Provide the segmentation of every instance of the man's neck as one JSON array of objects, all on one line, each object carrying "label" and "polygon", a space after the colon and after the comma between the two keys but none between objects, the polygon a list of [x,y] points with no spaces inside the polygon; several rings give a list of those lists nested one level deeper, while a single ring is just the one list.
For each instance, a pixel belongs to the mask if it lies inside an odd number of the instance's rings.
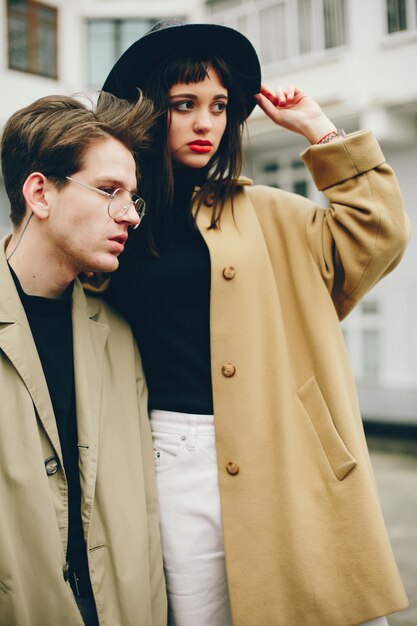
[{"label": "man's neck", "polygon": [[[28,295],[32,295],[55,299],[59,299],[65,291],[69,285],[75,278],[75,274],[59,264],[59,263],[48,255],[48,251],[32,250],[27,241],[24,250],[17,250],[10,259],[9,264],[15,273],[24,292]],[[9,258],[15,248],[18,238],[13,235],[6,249],[6,258]]]}]

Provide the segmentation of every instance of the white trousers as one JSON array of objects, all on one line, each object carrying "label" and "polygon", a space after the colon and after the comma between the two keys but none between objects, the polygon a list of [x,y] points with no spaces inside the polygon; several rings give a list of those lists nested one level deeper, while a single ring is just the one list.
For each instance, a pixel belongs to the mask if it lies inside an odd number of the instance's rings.
[{"label": "white trousers", "polygon": [[213,415],[194,415],[155,410],[151,412],[151,425],[155,455],[161,526],[161,537],[169,607],[169,626],[231,626],[231,621],[225,564],[219,493]]},{"label": "white trousers", "polygon": [[[169,607],[169,626],[232,626],[227,583],[221,517],[213,416],[186,414],[167,411],[155,410],[150,413],[155,458],[161,525],[161,537]],[[389,626],[386,618],[380,617],[357,626]]]}]

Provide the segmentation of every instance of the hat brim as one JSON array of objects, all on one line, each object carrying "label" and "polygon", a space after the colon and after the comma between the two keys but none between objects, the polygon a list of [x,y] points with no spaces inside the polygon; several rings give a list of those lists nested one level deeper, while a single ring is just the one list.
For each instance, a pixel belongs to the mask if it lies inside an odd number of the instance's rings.
[{"label": "hat brim", "polygon": [[181,24],[149,32],[130,46],[119,59],[110,72],[103,86],[103,91],[109,92],[118,97],[133,101],[137,98],[137,88],[141,88],[143,82],[149,71],[156,65],[174,54],[187,51],[207,52],[220,58],[227,62],[231,68],[243,91],[246,104],[246,117],[251,113],[256,103],[253,96],[260,91],[261,75],[259,60],[255,50],[249,40],[239,32],[228,27],[212,24]]}]

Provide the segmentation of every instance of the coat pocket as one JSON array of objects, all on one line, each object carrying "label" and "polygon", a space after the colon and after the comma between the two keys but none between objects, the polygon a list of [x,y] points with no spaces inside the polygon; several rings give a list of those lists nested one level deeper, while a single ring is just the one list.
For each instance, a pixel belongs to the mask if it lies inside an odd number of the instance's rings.
[{"label": "coat pocket", "polygon": [[298,396],[317,434],[332,469],[335,475],[338,480],[343,480],[356,465],[356,461],[345,445],[337,430],[325,400],[317,383],[315,377],[311,377],[298,391]]}]

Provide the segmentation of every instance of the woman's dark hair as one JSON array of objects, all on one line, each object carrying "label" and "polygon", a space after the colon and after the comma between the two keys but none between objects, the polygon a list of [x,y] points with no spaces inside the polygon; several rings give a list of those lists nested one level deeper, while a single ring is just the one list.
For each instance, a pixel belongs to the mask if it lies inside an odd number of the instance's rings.
[{"label": "woman's dark hair", "polygon": [[[236,187],[236,181],[240,174],[242,165],[242,128],[245,118],[245,100],[242,91],[234,78],[231,70],[225,61],[207,54],[197,57],[192,53],[181,53],[171,57],[154,67],[149,73],[141,86],[143,92],[153,103],[158,114],[155,130],[155,147],[153,159],[149,160],[143,172],[141,190],[149,208],[146,218],[141,226],[144,246],[149,251],[157,255],[159,234],[163,238],[167,236],[173,217],[174,177],[172,161],[168,146],[169,118],[170,105],[169,100],[169,88],[178,83],[188,83],[203,82],[211,68],[218,73],[220,81],[228,91],[227,120],[226,128],[217,151],[205,168],[201,170],[203,182],[196,198],[197,206],[197,214],[204,202],[212,207],[210,228],[219,228],[221,217],[226,201],[233,198]],[[165,184],[158,185],[154,179],[159,175]]]}]

